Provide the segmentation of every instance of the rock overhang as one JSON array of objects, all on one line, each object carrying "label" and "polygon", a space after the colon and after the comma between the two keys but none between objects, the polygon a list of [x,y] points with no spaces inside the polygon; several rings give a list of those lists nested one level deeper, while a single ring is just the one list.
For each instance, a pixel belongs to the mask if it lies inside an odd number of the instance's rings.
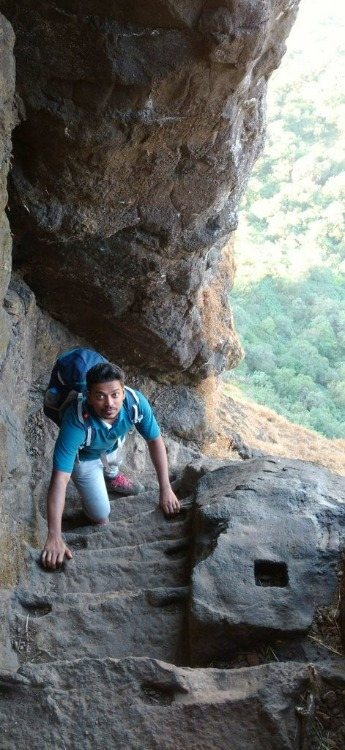
[{"label": "rock overhang", "polygon": [[58,3],[2,0],[0,7],[13,24],[16,35],[17,91],[21,120],[13,134],[13,166],[11,180],[11,222],[15,240],[15,261],[43,307],[77,334],[91,340],[111,358],[172,382],[197,382],[239,363],[243,353],[233,325],[228,296],[233,282],[233,258],[228,244],[237,223],[237,208],[251,170],[264,142],[266,81],[284,54],[284,41],[295,19],[299,0],[253,4],[242,1],[206,4],[200,0],[172,5],[168,0],[157,0],[140,9],[133,3]]}]

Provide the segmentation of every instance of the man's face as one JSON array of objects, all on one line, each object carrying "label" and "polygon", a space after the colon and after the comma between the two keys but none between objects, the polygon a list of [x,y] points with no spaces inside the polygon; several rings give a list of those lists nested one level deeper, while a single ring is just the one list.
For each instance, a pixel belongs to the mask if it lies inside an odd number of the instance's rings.
[{"label": "man's face", "polygon": [[124,388],[118,380],[107,382],[93,384],[91,390],[87,395],[87,401],[93,408],[96,414],[102,419],[111,424],[114,422],[118,415],[123,403],[125,396],[125,392]]}]

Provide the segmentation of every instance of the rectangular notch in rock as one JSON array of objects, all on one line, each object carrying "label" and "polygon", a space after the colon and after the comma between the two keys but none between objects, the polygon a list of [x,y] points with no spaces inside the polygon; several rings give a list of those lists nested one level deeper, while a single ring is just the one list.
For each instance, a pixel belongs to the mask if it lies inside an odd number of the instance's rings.
[{"label": "rectangular notch in rock", "polygon": [[285,562],[278,562],[267,560],[255,560],[254,565],[255,584],[258,586],[267,587],[286,587],[288,584],[288,570]]}]

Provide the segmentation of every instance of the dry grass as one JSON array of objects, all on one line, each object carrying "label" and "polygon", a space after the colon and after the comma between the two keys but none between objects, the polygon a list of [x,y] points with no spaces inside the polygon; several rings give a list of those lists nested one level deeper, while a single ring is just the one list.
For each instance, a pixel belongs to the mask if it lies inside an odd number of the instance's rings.
[{"label": "dry grass", "polygon": [[345,439],[330,440],[313,431],[291,423],[272,410],[258,405],[246,398],[238,388],[215,378],[210,378],[199,387],[200,394],[205,400],[206,414],[211,423],[216,437],[214,441],[203,448],[208,455],[219,458],[238,458],[238,454],[232,434],[238,436],[244,445],[271,455],[303,460],[322,466],[340,475],[345,476]]}]

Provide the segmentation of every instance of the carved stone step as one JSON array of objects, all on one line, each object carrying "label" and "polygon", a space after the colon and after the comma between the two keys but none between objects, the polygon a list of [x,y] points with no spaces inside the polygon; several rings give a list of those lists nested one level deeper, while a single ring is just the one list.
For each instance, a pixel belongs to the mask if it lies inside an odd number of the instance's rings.
[{"label": "carved stone step", "polygon": [[174,663],[188,663],[188,646],[186,636],[186,625],[188,588],[179,588],[131,591],[124,593],[80,594],[52,595],[41,598],[27,595],[19,598],[14,602],[11,620],[12,642],[18,641],[26,645],[21,650],[17,649],[19,661],[48,662],[86,657],[101,658],[107,657],[118,658],[129,655],[153,657]]}]

